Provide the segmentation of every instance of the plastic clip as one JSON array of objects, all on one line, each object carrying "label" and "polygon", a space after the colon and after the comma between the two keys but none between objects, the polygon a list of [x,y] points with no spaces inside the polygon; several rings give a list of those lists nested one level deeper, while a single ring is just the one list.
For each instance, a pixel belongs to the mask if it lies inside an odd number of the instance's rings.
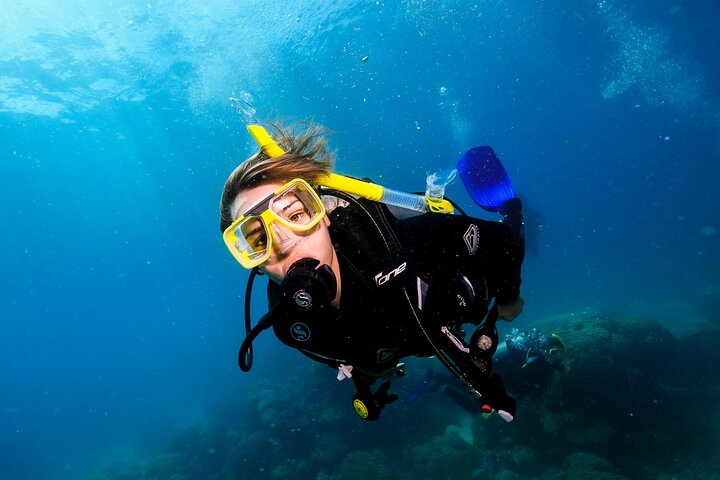
[{"label": "plastic clip", "polygon": [[351,373],[353,368],[351,365],[347,365],[341,364],[338,368],[338,372],[337,379],[338,381],[342,381],[347,378],[352,378],[352,373]]},{"label": "plastic clip", "polygon": [[463,342],[450,332],[446,326],[441,327],[441,332],[447,336],[450,340],[457,348],[465,353],[469,353],[470,352],[469,348],[465,346]]}]

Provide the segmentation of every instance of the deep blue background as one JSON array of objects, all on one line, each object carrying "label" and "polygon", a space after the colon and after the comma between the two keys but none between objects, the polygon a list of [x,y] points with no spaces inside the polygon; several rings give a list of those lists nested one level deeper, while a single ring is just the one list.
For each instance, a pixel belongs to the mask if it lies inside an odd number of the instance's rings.
[{"label": "deep blue background", "polygon": [[[720,294],[718,239],[720,199],[720,70],[716,45],[720,11],[713,1],[676,2],[442,1],[364,2],[267,2],[255,1],[95,2],[75,0],[62,7],[40,2],[1,2],[0,43],[0,444],[1,478],[67,478],[100,461],[133,455],[136,440],[150,431],[190,424],[219,398],[242,395],[257,379],[298,358],[270,338],[260,338],[256,348],[257,364],[251,376],[241,376],[235,365],[246,274],[225,250],[218,229],[218,201],[225,178],[254,148],[226,98],[250,91],[261,118],[312,119],[336,132],[330,139],[340,173],[367,176],[395,189],[422,190],[426,172],[452,166],[464,149],[490,143],[505,163],[518,189],[547,219],[538,239],[542,255],[526,259],[523,288],[527,303],[520,326],[550,314],[591,309],[653,317],[675,332],[715,320],[702,306]],[[452,185],[449,194],[479,216],[459,185]],[[254,312],[264,308],[258,293]]]}]

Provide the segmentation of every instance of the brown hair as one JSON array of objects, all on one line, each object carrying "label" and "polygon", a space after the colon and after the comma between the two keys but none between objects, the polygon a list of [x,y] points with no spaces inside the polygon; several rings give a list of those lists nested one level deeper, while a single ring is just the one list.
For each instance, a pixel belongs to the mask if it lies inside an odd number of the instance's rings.
[{"label": "brown hair", "polygon": [[239,193],[243,190],[270,183],[285,183],[295,178],[301,178],[312,184],[319,176],[327,174],[332,170],[334,159],[327,147],[325,137],[329,132],[324,127],[306,122],[300,122],[288,127],[270,123],[272,139],[286,152],[278,157],[269,157],[262,150],[240,164],[227,179],[223,191],[220,204],[220,229],[222,233],[234,220],[231,205]]}]

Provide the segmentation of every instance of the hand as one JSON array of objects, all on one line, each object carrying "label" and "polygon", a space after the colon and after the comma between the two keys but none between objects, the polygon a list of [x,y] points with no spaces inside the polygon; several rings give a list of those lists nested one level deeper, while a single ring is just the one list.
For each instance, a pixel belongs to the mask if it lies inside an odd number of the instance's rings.
[{"label": "hand", "polygon": [[353,398],[353,406],[357,414],[363,419],[373,421],[378,419],[384,406],[395,401],[399,398],[396,394],[387,394],[390,385],[389,381],[382,384],[375,394],[372,394],[369,388],[362,392],[359,391]]},{"label": "hand", "polygon": [[523,297],[519,296],[515,301],[508,304],[497,304],[498,312],[498,318],[507,321],[511,321],[515,319],[522,311],[524,306],[524,302]]}]

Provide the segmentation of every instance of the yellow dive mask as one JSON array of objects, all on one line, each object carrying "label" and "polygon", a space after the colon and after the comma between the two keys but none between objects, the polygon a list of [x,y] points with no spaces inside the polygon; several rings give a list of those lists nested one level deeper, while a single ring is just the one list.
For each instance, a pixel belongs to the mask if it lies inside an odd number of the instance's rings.
[{"label": "yellow dive mask", "polygon": [[281,226],[296,232],[305,232],[315,227],[326,214],[325,206],[317,193],[307,182],[301,179],[294,179],[273,192],[250,208],[229,226],[223,233],[224,242],[234,257],[243,267],[251,269],[265,262],[270,257],[274,242],[282,252],[292,247],[297,238],[288,236]]}]

